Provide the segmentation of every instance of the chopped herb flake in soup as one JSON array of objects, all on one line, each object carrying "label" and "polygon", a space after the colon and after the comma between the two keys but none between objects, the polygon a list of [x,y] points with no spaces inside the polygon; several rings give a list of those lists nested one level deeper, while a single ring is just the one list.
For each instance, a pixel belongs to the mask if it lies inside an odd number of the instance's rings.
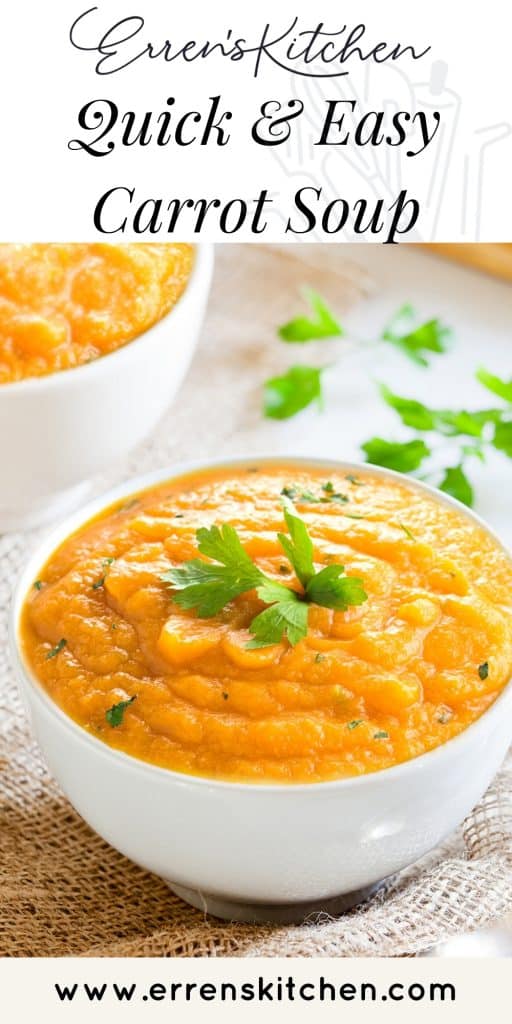
[{"label": "chopped herb flake in soup", "polygon": [[[223,780],[257,782],[317,782],[374,772],[419,756],[461,732],[486,710],[510,678],[512,667],[512,563],[503,549],[471,519],[404,482],[367,473],[355,477],[289,465],[274,464],[206,470],[166,482],[136,496],[136,503],[124,498],[66,540],[40,571],[43,588],[30,587],[23,614],[22,639],[26,660],[52,699],[85,730],[113,747],[164,768]],[[273,584],[265,601],[253,589],[239,594],[206,619],[176,601],[179,592],[161,578],[183,564],[208,557],[198,551],[197,530],[225,525],[233,527],[251,560],[271,582],[293,589],[300,603],[304,591],[277,535],[286,531],[282,494],[346,495],[348,501],[295,501],[312,541],[315,573],[336,564],[361,581],[367,599],[342,610],[308,603],[307,633],[293,645],[287,640],[251,648],[250,624],[272,601]]]},{"label": "chopped herb flake in soup", "polygon": [[185,288],[193,264],[193,246],[186,244],[164,244],[146,243],[124,244],[48,243],[28,244],[0,243],[0,384],[41,376],[85,364],[117,349],[138,336],[162,318],[175,304]]}]

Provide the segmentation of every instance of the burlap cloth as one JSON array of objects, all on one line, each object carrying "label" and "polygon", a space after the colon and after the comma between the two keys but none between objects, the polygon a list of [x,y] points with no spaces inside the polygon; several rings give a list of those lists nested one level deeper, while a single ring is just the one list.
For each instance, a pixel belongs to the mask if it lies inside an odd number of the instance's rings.
[{"label": "burlap cloth", "polygon": [[[11,588],[28,549],[39,540],[35,534],[0,536],[0,905],[0,954],[12,956],[111,955],[123,956],[376,955],[413,955],[448,936],[489,923],[512,911],[512,781],[510,764],[506,765],[482,802],[444,846],[401,875],[372,901],[342,918],[298,927],[259,927],[226,924],[204,916],[174,897],[161,880],[139,869],[98,838],[74,812],[49,774],[32,738],[17,695],[6,648],[6,617]],[[273,451],[281,444],[278,424],[263,421],[259,411],[261,379],[291,359],[275,341],[274,326],[295,310],[298,284],[307,281],[347,309],[371,284],[343,247],[225,246],[218,250],[216,276],[207,322],[193,367],[180,396],[156,435],[113,479],[192,456],[230,452]],[[128,793],[125,814],[130,814]]]}]

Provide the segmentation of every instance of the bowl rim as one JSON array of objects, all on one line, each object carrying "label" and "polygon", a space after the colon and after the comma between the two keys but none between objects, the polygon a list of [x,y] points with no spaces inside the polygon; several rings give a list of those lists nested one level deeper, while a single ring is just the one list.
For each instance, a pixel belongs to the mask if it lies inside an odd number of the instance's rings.
[{"label": "bowl rim", "polygon": [[8,636],[11,661],[21,690],[23,685],[59,725],[94,753],[128,769],[175,783],[232,791],[276,793],[311,793],[359,788],[386,782],[420,771],[447,757],[466,743],[468,736],[472,738],[485,733],[500,716],[503,706],[510,702],[512,710],[512,677],[505,685],[491,705],[473,722],[460,733],[428,751],[392,766],[360,775],[328,780],[296,783],[252,782],[238,782],[179,772],[156,765],[110,746],[90,733],[62,710],[46,691],[23,657],[19,634],[21,612],[37,571],[60,545],[100,512],[123,498],[142,492],[159,483],[170,482],[202,470],[246,467],[258,464],[290,464],[372,475],[397,481],[414,491],[424,492],[439,503],[455,509],[482,529],[512,558],[510,550],[495,531],[476,513],[451,496],[439,491],[425,483],[390,469],[350,460],[283,454],[269,455],[251,452],[245,455],[230,455],[223,458],[192,459],[132,477],[100,494],[62,521],[42,539],[25,563],[14,588],[10,604]]},{"label": "bowl rim", "polygon": [[[35,392],[44,387],[58,387],[61,383],[79,380],[87,382],[94,387],[94,378],[101,372],[106,361],[110,364],[114,358],[123,359],[132,358],[133,351],[140,348],[150,334],[163,324],[179,309],[190,304],[190,300],[205,275],[209,276],[213,267],[213,259],[214,247],[212,243],[192,243],[194,250],[194,257],[190,273],[183,291],[173,306],[161,317],[138,334],[115,349],[96,358],[89,362],[38,376],[34,376],[0,384],[0,401],[3,395],[10,395]],[[103,243],[115,245],[123,243]]]}]

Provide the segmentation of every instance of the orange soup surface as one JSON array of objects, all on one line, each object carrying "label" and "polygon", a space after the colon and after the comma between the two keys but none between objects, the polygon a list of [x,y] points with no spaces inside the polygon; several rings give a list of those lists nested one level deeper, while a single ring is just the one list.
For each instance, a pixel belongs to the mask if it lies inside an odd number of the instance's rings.
[{"label": "orange soup surface", "polygon": [[139,335],[163,317],[175,304],[184,290],[193,263],[193,246],[185,244],[164,244],[142,243],[118,245],[70,243],[22,244],[0,243],[0,384],[41,376],[87,363],[122,346]]},{"label": "orange soup surface", "polygon": [[[64,542],[44,567],[26,599],[21,637],[27,662],[51,698],[86,731],[118,750],[165,768],[222,780],[258,782],[317,782],[373,772],[421,755],[461,732],[487,710],[512,673],[512,564],[503,548],[466,516],[404,483],[365,472],[358,476],[282,464],[261,465],[198,472],[156,487],[112,506]],[[368,600],[343,612],[310,605],[307,636],[292,647],[286,640],[268,647],[247,649],[249,623],[264,606],[253,591],[235,599],[213,618],[201,619],[173,603],[173,593],[160,577],[170,568],[197,556],[197,528],[228,523],[237,529],[244,548],[270,578],[299,586],[276,536],[284,528],[281,492],[286,488],[313,538],[315,567],[338,563],[363,580]],[[126,701],[120,723],[112,724],[111,708]]]}]

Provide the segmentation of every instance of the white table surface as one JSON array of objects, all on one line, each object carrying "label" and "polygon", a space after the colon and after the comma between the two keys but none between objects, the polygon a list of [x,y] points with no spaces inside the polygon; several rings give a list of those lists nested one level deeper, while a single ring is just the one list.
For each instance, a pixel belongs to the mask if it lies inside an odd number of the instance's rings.
[{"label": "white table surface", "polygon": [[[336,343],[336,355],[342,355],[336,367],[325,376],[326,409],[319,415],[314,408],[280,425],[273,437],[277,450],[361,459],[360,443],[377,433],[388,439],[403,440],[415,435],[400,423],[399,416],[378,397],[375,380],[383,380],[397,393],[420,399],[431,406],[475,409],[504,404],[475,380],[475,370],[481,365],[501,376],[512,377],[512,284],[441,259],[415,246],[345,245],[346,258],[367,269],[376,286],[370,297],[362,299],[343,321],[344,328],[361,338],[376,338],[386,322],[405,301],[413,304],[421,320],[439,317],[455,330],[449,353],[431,357],[429,370],[417,367],[389,343],[359,351],[349,343],[343,356],[344,341]],[[498,532],[505,541],[512,544],[512,518],[510,508],[512,461],[491,449],[486,466],[473,457],[466,464],[476,495],[475,508]],[[457,449],[446,445],[447,464],[456,463]],[[297,350],[308,346],[289,346],[291,363],[296,361]],[[302,361],[308,362],[308,354],[301,352]]]}]

